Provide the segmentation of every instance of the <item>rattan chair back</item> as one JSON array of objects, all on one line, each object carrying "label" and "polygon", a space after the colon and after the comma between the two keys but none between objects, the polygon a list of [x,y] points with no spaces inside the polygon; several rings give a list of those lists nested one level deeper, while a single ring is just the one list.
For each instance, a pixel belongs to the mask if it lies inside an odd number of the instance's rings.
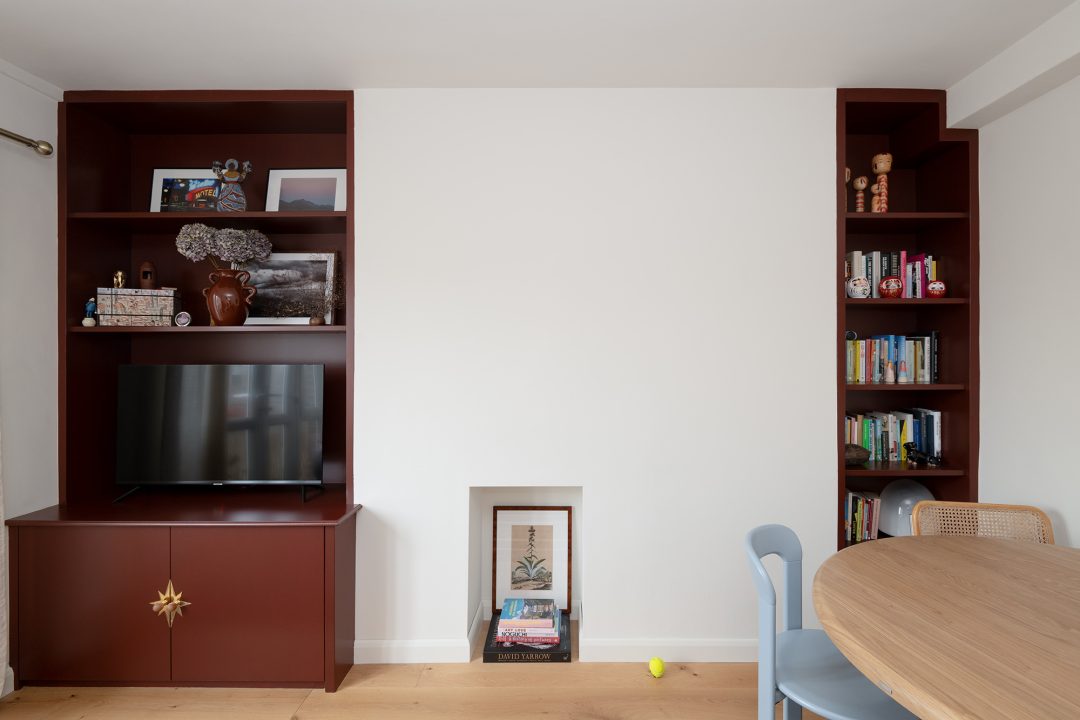
[{"label": "rattan chair back", "polygon": [[1018,505],[935,501],[921,501],[915,505],[912,514],[912,535],[949,535],[972,536],[1019,540],[1045,544],[1055,544],[1051,520],[1043,511],[1035,507]]}]

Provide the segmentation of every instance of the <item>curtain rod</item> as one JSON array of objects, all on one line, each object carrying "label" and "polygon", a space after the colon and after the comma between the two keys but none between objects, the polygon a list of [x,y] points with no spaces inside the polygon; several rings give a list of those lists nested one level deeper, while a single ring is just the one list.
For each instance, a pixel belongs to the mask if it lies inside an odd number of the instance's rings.
[{"label": "curtain rod", "polygon": [[43,140],[34,140],[2,128],[0,128],[0,136],[24,145],[36,151],[39,155],[48,156],[53,153],[53,146],[49,143]]}]

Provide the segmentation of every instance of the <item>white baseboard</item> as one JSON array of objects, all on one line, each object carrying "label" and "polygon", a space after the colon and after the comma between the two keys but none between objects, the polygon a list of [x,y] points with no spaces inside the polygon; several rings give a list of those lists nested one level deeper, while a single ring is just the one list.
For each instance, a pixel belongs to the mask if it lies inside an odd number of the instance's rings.
[{"label": "white baseboard", "polygon": [[14,677],[13,670],[9,665],[5,670],[2,690],[0,690],[0,697],[5,696],[14,691]]},{"label": "white baseboard", "polygon": [[471,648],[475,647],[477,637],[484,632],[484,624],[485,616],[483,603],[478,606],[469,627],[468,636],[468,640],[471,654]]},{"label": "white baseboard", "polygon": [[579,641],[579,657],[581,662],[638,662],[647,663],[651,657],[658,656],[666,662],[753,662],[757,660],[758,639],[731,639],[715,638],[695,639],[665,638],[649,639],[645,638],[605,639],[581,637]]},{"label": "white baseboard", "polygon": [[385,640],[360,640],[355,643],[354,652],[354,663],[359,664],[430,663],[466,663],[470,662],[471,648],[466,637],[459,640],[448,640],[438,639],[403,641]]}]

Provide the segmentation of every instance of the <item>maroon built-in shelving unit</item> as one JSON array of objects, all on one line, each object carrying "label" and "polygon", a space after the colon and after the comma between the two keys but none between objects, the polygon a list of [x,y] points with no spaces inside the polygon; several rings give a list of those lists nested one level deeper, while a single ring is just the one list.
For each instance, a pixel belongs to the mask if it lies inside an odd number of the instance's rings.
[{"label": "maroon built-in shelving unit", "polygon": [[[844,547],[844,503],[848,490],[880,492],[887,482],[907,476],[925,484],[938,499],[974,501],[978,498],[979,389],[978,300],[978,131],[947,128],[944,90],[839,89],[837,93],[837,243],[836,266],[837,318],[837,427],[838,485],[837,546]],[[943,466],[917,468],[890,462],[844,467],[844,414],[851,412],[898,409],[904,407],[925,407],[943,411]],[[854,330],[861,339],[877,334],[917,334],[937,330],[940,334],[941,381],[932,385],[848,385],[846,375],[846,330]],[[843,283],[846,253],[856,250],[902,250],[927,252],[940,259],[949,296],[941,299],[847,299]],[[882,152],[891,152],[895,161],[889,177],[889,213],[870,214],[867,191],[867,213],[855,213],[854,190],[845,181],[845,166],[855,175],[871,176],[871,157]]]},{"label": "maroon built-in shelving unit", "polygon": [[[59,107],[59,438],[59,478],[40,481],[58,483],[60,505],[11,520],[12,662],[18,684],[154,684],[319,686],[334,691],[353,661],[356,511],[352,493],[353,343],[353,95],[351,91],[155,91],[151,92],[68,92]],[[115,473],[117,366],[127,363],[317,363],[325,366],[324,492],[305,504],[297,489],[175,488],[143,491],[116,505]],[[262,230],[278,252],[337,252],[347,300],[330,327],[276,326],[211,327],[202,293],[209,269],[178,254],[173,243],[180,226],[189,222]],[[131,276],[144,259],[156,264],[159,284],[180,289],[182,307],[194,318],[189,328],[82,328],[83,305],[119,269]],[[255,169],[243,183],[250,210],[242,213],[150,213],[152,175],[155,168],[204,168],[229,158],[251,161]],[[269,169],[347,168],[349,209],[339,212],[265,212]],[[192,604],[170,629],[147,605],[170,579]]]}]

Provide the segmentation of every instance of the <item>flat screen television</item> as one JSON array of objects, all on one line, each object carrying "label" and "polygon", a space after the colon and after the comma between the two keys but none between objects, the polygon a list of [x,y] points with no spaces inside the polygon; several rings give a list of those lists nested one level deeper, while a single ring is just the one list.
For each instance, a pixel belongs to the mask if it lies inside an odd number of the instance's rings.
[{"label": "flat screen television", "polygon": [[117,484],[126,486],[264,484],[320,485],[323,477],[323,365],[306,364],[178,365],[125,365],[119,367],[117,433]]}]

